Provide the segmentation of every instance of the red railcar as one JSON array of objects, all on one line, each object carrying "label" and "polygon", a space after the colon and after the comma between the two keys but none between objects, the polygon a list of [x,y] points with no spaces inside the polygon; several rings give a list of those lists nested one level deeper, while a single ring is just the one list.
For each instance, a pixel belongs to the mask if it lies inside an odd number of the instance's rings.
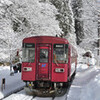
[{"label": "red railcar", "polygon": [[[22,79],[25,83],[26,81],[26,87],[34,92],[34,90],[40,91],[41,89],[45,89],[48,93],[55,92],[55,90],[60,89],[65,87],[67,82],[70,80],[72,75],[75,74],[76,70],[77,62],[77,54],[75,49],[69,44],[68,40],[67,40],[63,38],[48,36],[37,36],[33,37],[25,38],[23,41],[23,50],[22,67]],[[42,92],[43,94],[43,91]]]}]

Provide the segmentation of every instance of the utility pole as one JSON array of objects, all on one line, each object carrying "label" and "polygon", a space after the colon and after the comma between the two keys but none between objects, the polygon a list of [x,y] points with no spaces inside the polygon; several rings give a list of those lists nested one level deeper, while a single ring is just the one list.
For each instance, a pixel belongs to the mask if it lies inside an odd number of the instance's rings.
[{"label": "utility pole", "polygon": [[[100,39],[98,39],[98,54],[100,57]],[[100,38],[100,27],[98,30],[98,38]]]},{"label": "utility pole", "polygon": [[98,66],[100,66],[100,58],[99,60],[100,56],[100,15],[98,15]]}]

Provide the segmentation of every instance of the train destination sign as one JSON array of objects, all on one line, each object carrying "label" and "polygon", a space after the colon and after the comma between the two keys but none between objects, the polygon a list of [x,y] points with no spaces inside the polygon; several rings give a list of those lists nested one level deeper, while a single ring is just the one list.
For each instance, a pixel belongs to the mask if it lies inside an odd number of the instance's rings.
[{"label": "train destination sign", "polygon": [[35,44],[31,43],[25,43],[23,47],[28,48],[34,48],[35,46]]},{"label": "train destination sign", "polygon": [[54,48],[64,48],[64,44],[54,44]]}]

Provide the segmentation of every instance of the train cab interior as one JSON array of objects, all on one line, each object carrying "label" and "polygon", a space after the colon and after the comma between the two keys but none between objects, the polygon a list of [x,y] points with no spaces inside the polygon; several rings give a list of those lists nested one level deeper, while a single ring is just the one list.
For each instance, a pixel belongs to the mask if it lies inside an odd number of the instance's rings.
[{"label": "train cab interior", "polygon": [[68,63],[68,44],[54,44],[53,53],[54,57],[53,55],[53,62],[56,63]]},{"label": "train cab interior", "polygon": [[[68,63],[68,44],[54,44],[53,47],[53,63]],[[25,43],[23,47],[23,58],[22,56],[23,60],[22,58],[23,62],[34,62],[35,60],[35,44],[31,43]],[[48,62],[49,53],[48,49],[40,49],[40,62]]]}]

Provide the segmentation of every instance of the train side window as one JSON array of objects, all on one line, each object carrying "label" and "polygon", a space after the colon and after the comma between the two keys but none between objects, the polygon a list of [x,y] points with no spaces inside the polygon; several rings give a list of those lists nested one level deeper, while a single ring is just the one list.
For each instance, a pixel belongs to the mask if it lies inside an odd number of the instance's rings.
[{"label": "train side window", "polygon": [[68,44],[65,44],[65,63],[68,63]]},{"label": "train side window", "polygon": [[22,52],[23,50],[23,54],[22,61],[25,62],[34,62],[35,58],[35,45],[31,44],[27,43],[29,44],[25,44],[23,47]]}]

